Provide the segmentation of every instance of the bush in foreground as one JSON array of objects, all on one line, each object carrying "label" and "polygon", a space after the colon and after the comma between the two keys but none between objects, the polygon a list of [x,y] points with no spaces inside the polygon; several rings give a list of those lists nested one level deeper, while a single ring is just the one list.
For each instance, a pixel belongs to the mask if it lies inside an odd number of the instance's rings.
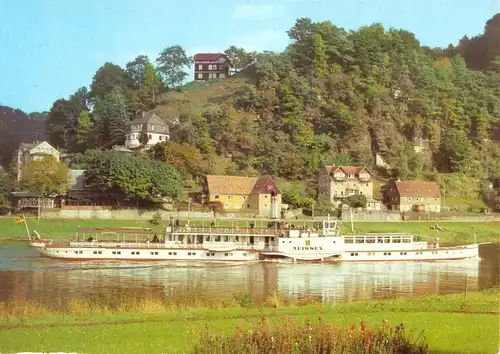
[{"label": "bush in foreground", "polygon": [[259,325],[247,331],[237,328],[234,336],[227,337],[209,335],[208,331],[203,334],[194,349],[193,354],[234,354],[238,353],[247,354],[331,354],[335,353],[364,354],[422,354],[429,353],[425,338],[421,335],[414,340],[405,332],[403,324],[391,328],[386,321],[380,326],[372,330],[368,329],[365,321],[361,321],[359,328],[354,325],[346,328],[323,322],[319,319],[316,323],[311,323],[307,318],[304,325],[299,325],[290,317],[283,317],[279,323],[271,329],[266,317],[262,317]]}]

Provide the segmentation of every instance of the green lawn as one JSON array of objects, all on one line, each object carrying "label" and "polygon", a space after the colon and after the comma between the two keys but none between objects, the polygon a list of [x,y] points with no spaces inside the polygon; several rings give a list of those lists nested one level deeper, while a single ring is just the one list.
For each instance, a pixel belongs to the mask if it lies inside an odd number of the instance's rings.
[{"label": "green lawn", "polygon": [[[35,217],[27,217],[29,229],[35,229],[40,235],[57,240],[74,238],[77,227],[89,228],[94,227],[146,227],[153,228],[154,232],[163,232],[161,226],[152,226],[149,221],[119,220],[73,220],[69,219],[61,220],[42,220],[38,224]],[[498,242],[500,238],[500,222],[439,222],[440,226],[446,230],[439,233],[441,245],[455,245],[474,242],[474,232],[478,242]],[[361,222],[354,224],[355,233],[380,232],[407,232],[417,234],[431,241],[435,240],[436,232],[430,228],[431,224],[424,222]],[[24,224],[16,224],[14,218],[0,218],[0,239],[7,239],[27,236]],[[226,220],[218,220],[217,226],[248,226],[251,221],[240,220],[236,221]],[[212,221],[191,220],[190,225],[195,226],[204,224],[208,226]],[[346,234],[351,233],[351,223],[343,223],[341,231]],[[299,226],[310,225],[310,221],[293,220],[289,223]],[[255,220],[256,227],[263,227],[267,226],[267,221]]]},{"label": "green lawn", "polygon": [[292,316],[296,322],[303,322],[307,317],[314,321],[319,314],[323,320],[343,325],[358,324],[363,318],[372,326],[378,326],[386,318],[392,326],[403,322],[407,330],[413,330],[418,333],[423,330],[432,353],[496,353],[498,349],[498,291],[480,292],[469,293],[467,304],[461,294],[434,296],[418,299],[362,302],[329,306],[310,306],[270,309],[266,308],[245,309],[241,308],[212,310],[204,309],[195,309],[187,311],[171,311],[151,314],[137,313],[102,316],[49,316],[42,319],[24,319],[22,327],[15,327],[22,322],[17,320],[13,328],[7,329],[4,321],[0,334],[0,352],[15,352],[24,351],[109,353],[113,352],[128,353],[188,353],[201,333],[207,328],[214,334],[232,335],[235,326],[248,327],[258,322],[261,315],[269,318],[271,325],[279,321],[283,315]]}]

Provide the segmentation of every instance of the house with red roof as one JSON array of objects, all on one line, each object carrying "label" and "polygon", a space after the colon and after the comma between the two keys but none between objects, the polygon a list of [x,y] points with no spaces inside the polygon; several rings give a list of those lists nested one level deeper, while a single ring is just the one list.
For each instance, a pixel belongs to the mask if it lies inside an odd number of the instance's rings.
[{"label": "house with red roof", "polygon": [[372,173],[365,167],[342,166],[330,165],[325,165],[320,172],[318,180],[318,190],[319,196],[327,197],[334,203],[348,197],[355,195],[363,195],[370,201],[373,197],[373,186]]},{"label": "house with red roof", "polygon": [[384,196],[384,201],[388,207],[393,210],[398,210],[402,212],[409,211],[416,211],[435,212],[439,213],[441,210],[441,194],[439,186],[435,181],[426,181],[416,180],[414,181],[393,181],[384,186],[383,192]]},{"label": "house with red roof", "polygon": [[205,81],[214,79],[227,78],[230,74],[231,64],[230,60],[226,54],[222,53],[198,53],[193,56],[194,66],[194,81]]}]

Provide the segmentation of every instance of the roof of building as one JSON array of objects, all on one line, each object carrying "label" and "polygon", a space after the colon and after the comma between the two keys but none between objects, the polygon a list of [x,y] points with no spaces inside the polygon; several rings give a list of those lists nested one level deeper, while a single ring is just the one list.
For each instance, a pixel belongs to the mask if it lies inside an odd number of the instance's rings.
[{"label": "roof of building", "polygon": [[148,112],[143,112],[140,114],[134,119],[128,123],[128,125],[148,123],[153,120],[158,121],[158,124],[162,123],[167,126],[167,123],[162,120],[154,111],[150,111]]},{"label": "roof of building", "polygon": [[128,123],[127,126],[130,127],[134,125],[143,125],[143,130],[145,124],[153,124],[159,126],[159,129],[155,129],[154,131],[149,129],[149,126],[145,128],[147,132],[158,132],[165,133],[169,134],[169,125],[162,119],[153,111],[143,112],[137,117],[133,120]]},{"label": "roof of building", "polygon": [[46,141],[35,141],[37,142],[29,143],[21,143],[19,147],[19,150],[31,150],[36,147],[44,143],[48,145],[57,151],[57,149],[56,149]]},{"label": "roof of building", "polygon": [[229,59],[226,54],[222,53],[198,53],[193,56],[193,60],[196,61],[216,61],[222,56],[223,56],[227,59]]},{"label": "roof of building", "polygon": [[436,182],[428,181],[396,181],[395,184],[400,197],[417,197],[440,198],[441,196],[439,186]]},{"label": "roof of building", "polygon": [[206,175],[207,180],[208,190],[210,194],[233,195],[247,195],[264,193],[263,189],[267,186],[270,180],[275,181],[269,176],[253,177],[218,175]]},{"label": "roof of building", "polygon": [[371,174],[371,172],[365,167],[344,166],[338,165],[325,165],[328,174],[331,174],[339,170],[340,170],[347,174],[359,174],[360,172],[365,171]]}]

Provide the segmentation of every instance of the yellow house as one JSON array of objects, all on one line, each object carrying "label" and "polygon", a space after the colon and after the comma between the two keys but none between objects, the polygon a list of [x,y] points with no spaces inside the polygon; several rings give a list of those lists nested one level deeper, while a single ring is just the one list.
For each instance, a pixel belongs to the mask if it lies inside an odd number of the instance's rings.
[{"label": "yellow house", "polygon": [[279,218],[281,211],[281,194],[275,181],[271,176],[251,177],[216,175],[207,175],[204,191],[206,201],[211,202],[220,202],[226,211],[230,211],[255,214],[272,218]]}]

